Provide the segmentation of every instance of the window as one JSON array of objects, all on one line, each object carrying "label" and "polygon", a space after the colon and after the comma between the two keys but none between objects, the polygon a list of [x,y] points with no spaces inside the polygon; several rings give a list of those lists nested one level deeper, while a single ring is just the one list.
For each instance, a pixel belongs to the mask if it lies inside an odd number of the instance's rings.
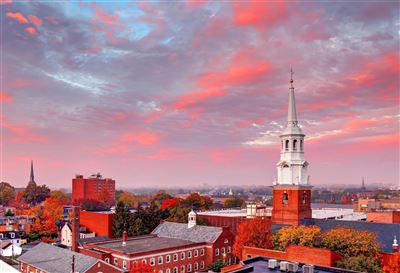
[{"label": "window", "polygon": [[285,143],[285,151],[288,151],[289,149],[289,140],[286,140]]},{"label": "window", "polygon": [[219,254],[219,249],[217,247],[215,250],[215,256],[218,256]]},{"label": "window", "polygon": [[191,272],[192,271],[192,267],[191,264],[188,264],[187,267],[187,272]]},{"label": "window", "polygon": [[110,262],[110,259],[109,258],[105,258],[105,262],[108,263]]},{"label": "window", "polygon": [[164,257],[160,256],[158,258],[158,264],[162,264],[163,262],[163,258]]},{"label": "window", "polygon": [[296,151],[297,149],[297,142],[296,138],[293,142],[293,150]]},{"label": "window", "polygon": [[123,269],[127,269],[127,265],[126,260],[123,260]]},{"label": "window", "polygon": [[194,269],[195,271],[198,270],[198,263],[196,263],[198,262],[194,263]]},{"label": "window", "polygon": [[176,254],[173,255],[174,261],[178,261],[178,254],[174,253]]},{"label": "window", "polygon": [[145,260],[144,258],[142,261],[143,264],[146,264],[147,262],[146,258]]},{"label": "window", "polygon": [[194,250],[194,257],[198,257],[198,250]]},{"label": "window", "polygon": [[223,246],[221,249],[221,254],[225,254],[225,248]]},{"label": "window", "polygon": [[302,199],[303,204],[306,204],[307,196],[306,192],[304,190],[303,194]]},{"label": "window", "polygon": [[303,151],[303,140],[300,140],[300,151]]},{"label": "window", "polygon": [[180,271],[182,273],[186,272],[185,271],[185,267],[186,266],[182,265]]},{"label": "window", "polygon": [[117,266],[118,266],[118,259],[116,258],[114,258],[114,265]]},{"label": "window", "polygon": [[181,252],[180,259],[183,260],[185,259],[185,253],[183,252]]},{"label": "window", "polygon": [[150,265],[153,266],[155,265],[155,258],[151,258],[150,261]]},{"label": "window", "polygon": [[163,273],[163,270],[159,270],[159,273]]},{"label": "window", "polygon": [[228,265],[231,265],[231,257],[229,257],[228,261]]},{"label": "window", "polygon": [[5,237],[4,236],[3,234],[0,234],[0,237],[1,239]]},{"label": "window", "polygon": [[15,233],[11,232],[10,234],[11,238],[15,238]]},{"label": "window", "polygon": [[204,248],[203,250],[202,248],[200,254],[202,256],[204,256],[205,252]]},{"label": "window", "polygon": [[178,273],[178,269],[179,268],[175,267],[174,266],[173,273]]},{"label": "window", "polygon": [[171,257],[172,256],[168,255],[166,257],[166,263],[170,263]]},{"label": "window", "polygon": [[231,246],[228,246],[227,249],[227,253],[231,253]]},{"label": "window", "polygon": [[204,269],[204,265],[205,265],[203,260],[202,262],[201,260],[200,267],[202,269]]},{"label": "window", "polygon": [[282,201],[283,204],[288,204],[288,195],[285,191],[283,194]]},{"label": "window", "polygon": [[230,241],[226,238],[224,240],[225,245],[226,244]]},{"label": "window", "polygon": [[191,259],[192,255],[192,253],[193,252],[189,251],[187,253],[187,258],[190,259]]},{"label": "window", "polygon": [[171,273],[171,271],[168,267],[166,270],[166,273]]}]

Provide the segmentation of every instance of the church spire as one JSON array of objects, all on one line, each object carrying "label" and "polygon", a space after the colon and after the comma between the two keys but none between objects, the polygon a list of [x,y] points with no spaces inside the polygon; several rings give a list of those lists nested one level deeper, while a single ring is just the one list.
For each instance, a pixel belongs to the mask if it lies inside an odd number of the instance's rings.
[{"label": "church spire", "polygon": [[294,88],[293,84],[294,82],[293,77],[294,73],[292,68],[291,67],[290,74],[290,81],[289,96],[288,115],[288,125],[295,126],[296,126],[298,122],[297,120],[296,105],[295,101]]},{"label": "church spire", "polygon": [[365,186],[364,175],[362,178],[362,185],[361,190],[364,191],[366,190]]},{"label": "church spire", "polygon": [[30,180],[31,182],[35,182],[34,179],[34,175],[33,164],[33,160],[31,160],[31,167],[30,176]]}]

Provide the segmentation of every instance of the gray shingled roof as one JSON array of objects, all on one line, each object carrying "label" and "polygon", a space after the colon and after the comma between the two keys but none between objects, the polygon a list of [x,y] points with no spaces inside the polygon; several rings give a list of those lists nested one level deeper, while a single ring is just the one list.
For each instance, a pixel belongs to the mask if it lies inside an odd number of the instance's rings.
[{"label": "gray shingled roof", "polygon": [[338,227],[344,227],[353,228],[357,230],[364,231],[369,231],[375,233],[380,244],[380,250],[386,252],[391,252],[394,236],[396,235],[397,238],[400,238],[400,224],[377,223],[373,222],[353,221],[334,220],[316,219],[304,219],[303,222],[304,225],[315,225],[320,227],[322,231],[326,231]]},{"label": "gray shingled roof", "polygon": [[43,271],[51,273],[70,273],[71,271],[72,256],[75,255],[75,272],[84,272],[92,266],[97,263],[97,259],[92,257],[81,254],[65,249],[48,244],[44,243],[41,243],[31,249],[27,252],[21,255],[18,259],[20,261],[31,265]]},{"label": "gray shingled roof", "polygon": [[155,234],[161,237],[173,238],[195,242],[214,242],[219,237],[223,230],[221,227],[202,226],[198,225],[188,229],[188,224],[169,222],[163,222],[154,230],[153,230],[152,234]]}]

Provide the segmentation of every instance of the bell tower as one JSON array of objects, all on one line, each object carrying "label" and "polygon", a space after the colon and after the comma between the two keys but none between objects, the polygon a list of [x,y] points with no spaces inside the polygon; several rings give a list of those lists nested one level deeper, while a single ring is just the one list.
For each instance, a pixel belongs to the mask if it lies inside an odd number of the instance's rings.
[{"label": "bell tower", "polygon": [[293,71],[291,70],[290,86],[289,91],[289,99],[287,123],[286,127],[280,136],[280,159],[277,165],[277,179],[274,183],[273,188],[273,201],[272,222],[278,224],[283,224],[298,225],[303,218],[312,218],[311,203],[311,188],[307,174],[308,163],[304,158],[304,134],[298,124],[293,81]]}]

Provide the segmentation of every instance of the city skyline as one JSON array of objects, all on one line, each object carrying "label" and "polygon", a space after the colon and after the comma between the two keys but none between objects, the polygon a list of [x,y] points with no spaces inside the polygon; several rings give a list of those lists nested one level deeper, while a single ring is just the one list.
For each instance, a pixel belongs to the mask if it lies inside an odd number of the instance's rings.
[{"label": "city skyline", "polygon": [[290,76],[289,71],[293,65],[298,120],[306,137],[305,148],[310,165],[311,185],[360,184],[364,175],[366,183],[399,183],[399,80],[398,31],[399,13],[395,2],[341,3],[289,3],[281,2],[221,3],[201,1],[180,3],[135,2],[131,3],[1,3],[2,69],[4,75],[1,88],[2,124],[2,180],[23,187],[28,183],[30,161],[34,160],[36,180],[55,188],[68,188],[75,174],[89,175],[97,172],[116,180],[117,187],[154,186],[162,187],[209,184],[248,185],[273,185],[280,149],[279,136],[286,124]]}]

